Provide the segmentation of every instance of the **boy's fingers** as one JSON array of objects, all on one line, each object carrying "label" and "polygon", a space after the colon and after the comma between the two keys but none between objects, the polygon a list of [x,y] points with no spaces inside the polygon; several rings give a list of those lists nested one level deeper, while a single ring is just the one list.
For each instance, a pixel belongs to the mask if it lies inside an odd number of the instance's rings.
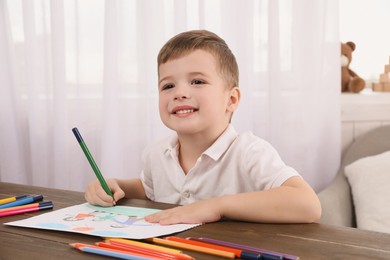
[{"label": "boy's fingers", "polygon": [[108,180],[107,182],[110,189],[113,193],[113,197],[107,194],[103,188],[98,180],[95,180],[89,185],[85,194],[85,199],[90,203],[94,205],[97,205],[106,207],[116,205],[116,202],[125,196],[125,194],[118,184],[115,180]]},{"label": "boy's fingers", "polygon": [[125,195],[125,193],[121,190],[116,191],[113,195],[114,195],[114,201],[116,202],[123,198]]},{"label": "boy's fingers", "polygon": [[114,199],[114,203],[123,198],[124,196],[125,198],[125,194],[124,192],[120,187],[117,182],[110,182],[109,186],[113,194]]},{"label": "boy's fingers", "polygon": [[110,203],[112,205],[113,198],[105,192],[105,190],[101,187],[100,187],[97,192],[97,194],[96,192],[98,198],[102,200],[103,202]]}]

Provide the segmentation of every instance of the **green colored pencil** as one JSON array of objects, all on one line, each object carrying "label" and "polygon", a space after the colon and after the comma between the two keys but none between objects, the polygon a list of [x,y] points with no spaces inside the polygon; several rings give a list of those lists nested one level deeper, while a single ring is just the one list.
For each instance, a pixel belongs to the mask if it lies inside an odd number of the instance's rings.
[{"label": "green colored pencil", "polygon": [[107,194],[114,198],[112,193],[107,184],[96,163],[95,162],[90,152],[77,128],[76,127],[72,129],[72,130],[83,151],[89,162],[93,170],[101,185]]}]

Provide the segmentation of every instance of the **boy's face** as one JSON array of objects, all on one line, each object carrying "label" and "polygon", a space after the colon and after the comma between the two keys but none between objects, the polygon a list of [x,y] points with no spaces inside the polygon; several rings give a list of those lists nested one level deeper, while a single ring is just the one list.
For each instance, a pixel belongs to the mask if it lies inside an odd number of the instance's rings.
[{"label": "boy's face", "polygon": [[239,101],[239,89],[228,86],[221,74],[215,57],[209,52],[202,50],[196,50],[180,58],[172,60],[160,65],[159,70],[159,105],[160,117],[165,125],[179,134],[194,134],[198,133],[215,134],[220,134],[226,127],[229,122],[231,113],[236,109]]}]

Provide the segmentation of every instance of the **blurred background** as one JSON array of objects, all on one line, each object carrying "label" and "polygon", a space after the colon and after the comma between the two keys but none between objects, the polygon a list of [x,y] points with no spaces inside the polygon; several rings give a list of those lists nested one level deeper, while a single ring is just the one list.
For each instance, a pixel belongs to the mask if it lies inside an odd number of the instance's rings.
[{"label": "blurred background", "polygon": [[[71,131],[74,126],[78,128],[105,177],[128,178],[137,177],[141,171],[141,156],[145,146],[173,133],[161,123],[158,112],[157,87],[157,52],[168,39],[183,31],[195,29],[205,29],[215,32],[226,41],[236,56],[240,70],[240,86],[242,90],[242,101],[231,122],[239,132],[250,131],[270,142],[278,151],[285,162],[298,170],[317,192],[324,188],[335,176],[340,160],[340,41],[355,40],[360,52],[366,47],[353,34],[340,37],[340,20],[341,1],[333,0],[245,0],[65,0],[0,0],[0,181],[82,191],[95,176]],[[359,69],[362,75],[371,75],[376,73]],[[359,58],[356,54],[353,67]]]}]

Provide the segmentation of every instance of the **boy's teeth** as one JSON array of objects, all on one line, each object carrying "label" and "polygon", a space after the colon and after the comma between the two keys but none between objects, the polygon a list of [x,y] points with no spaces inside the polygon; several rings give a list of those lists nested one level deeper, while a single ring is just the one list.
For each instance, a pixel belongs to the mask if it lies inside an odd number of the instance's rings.
[{"label": "boy's teeth", "polygon": [[175,113],[177,114],[182,114],[194,112],[194,110],[193,109],[190,109],[186,110],[180,110]]}]

